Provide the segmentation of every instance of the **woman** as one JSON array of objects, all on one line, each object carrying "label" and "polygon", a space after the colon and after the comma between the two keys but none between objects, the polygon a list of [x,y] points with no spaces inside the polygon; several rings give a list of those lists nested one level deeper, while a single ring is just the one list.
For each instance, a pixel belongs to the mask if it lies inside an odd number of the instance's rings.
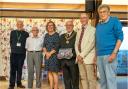
[{"label": "woman", "polygon": [[49,21],[46,26],[46,29],[48,33],[45,35],[44,40],[43,49],[45,56],[45,70],[49,71],[48,72],[48,77],[50,85],[50,89],[58,89],[58,78],[59,66],[59,62],[57,58],[57,55],[59,43],[59,35],[56,31],[56,27],[54,23],[55,22]]}]

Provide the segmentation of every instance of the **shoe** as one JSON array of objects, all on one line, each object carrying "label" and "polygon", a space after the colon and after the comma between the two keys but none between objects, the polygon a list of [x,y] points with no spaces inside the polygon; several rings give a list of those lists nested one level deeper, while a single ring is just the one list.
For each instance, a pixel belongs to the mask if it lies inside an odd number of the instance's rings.
[{"label": "shoe", "polygon": [[17,88],[25,88],[25,86],[21,85],[17,85]]},{"label": "shoe", "polygon": [[36,87],[36,89],[41,89],[41,87]]},{"label": "shoe", "polygon": [[14,89],[14,87],[10,87],[7,89]]}]

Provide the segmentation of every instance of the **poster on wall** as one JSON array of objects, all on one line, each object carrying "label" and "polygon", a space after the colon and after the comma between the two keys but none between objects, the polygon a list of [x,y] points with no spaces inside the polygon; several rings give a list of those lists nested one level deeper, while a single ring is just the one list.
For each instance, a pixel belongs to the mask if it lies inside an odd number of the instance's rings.
[{"label": "poster on wall", "polygon": [[128,27],[123,27],[122,31],[123,29],[124,38],[120,48],[119,52],[117,56],[118,63],[117,70],[117,75],[128,75]]}]

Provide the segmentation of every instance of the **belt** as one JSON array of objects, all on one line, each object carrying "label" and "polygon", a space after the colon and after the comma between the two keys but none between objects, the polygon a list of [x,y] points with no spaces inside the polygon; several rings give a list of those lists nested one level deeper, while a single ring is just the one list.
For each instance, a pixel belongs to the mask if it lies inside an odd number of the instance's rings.
[{"label": "belt", "polygon": [[30,52],[42,52],[40,51],[27,51]]}]

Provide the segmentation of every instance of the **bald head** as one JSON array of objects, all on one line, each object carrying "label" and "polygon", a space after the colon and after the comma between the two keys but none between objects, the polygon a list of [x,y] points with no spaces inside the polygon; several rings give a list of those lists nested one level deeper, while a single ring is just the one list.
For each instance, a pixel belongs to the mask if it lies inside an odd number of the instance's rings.
[{"label": "bald head", "polygon": [[36,27],[32,27],[32,31],[33,37],[37,37],[39,32],[39,29]]},{"label": "bald head", "polygon": [[18,20],[16,25],[18,30],[24,30],[23,27],[24,26],[23,22],[24,21]]},{"label": "bald head", "polygon": [[69,33],[73,31],[73,26],[74,28],[73,21],[74,20],[70,20],[66,21],[66,24],[65,24],[67,32]]},{"label": "bald head", "polygon": [[72,26],[73,24],[73,20],[67,20],[65,25],[71,24]]},{"label": "bald head", "polygon": [[88,24],[89,16],[87,13],[82,13],[80,16],[80,21],[82,25],[84,25]]},{"label": "bald head", "polygon": [[39,31],[38,27],[32,27],[32,31]]}]

